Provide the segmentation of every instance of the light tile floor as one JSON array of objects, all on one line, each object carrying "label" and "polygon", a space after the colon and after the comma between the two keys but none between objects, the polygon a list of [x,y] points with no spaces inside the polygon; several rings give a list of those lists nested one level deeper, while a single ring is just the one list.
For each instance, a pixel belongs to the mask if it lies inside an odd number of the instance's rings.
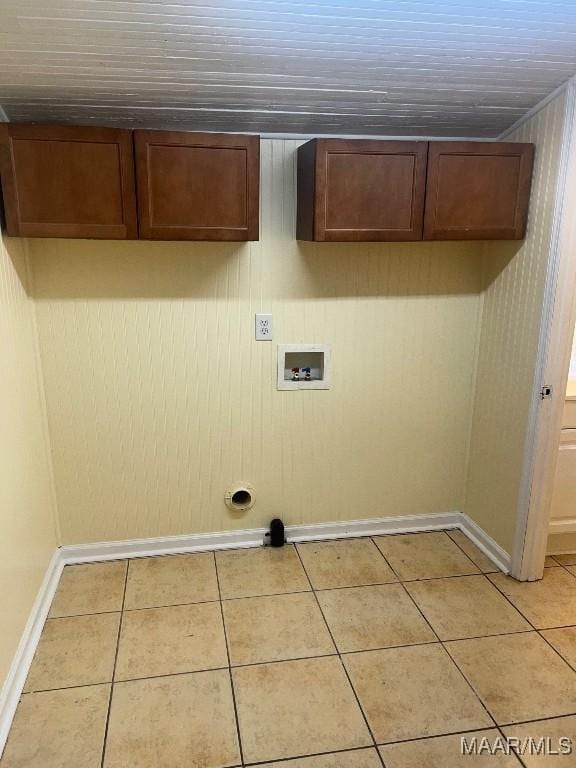
[{"label": "light tile floor", "polygon": [[[19,706],[0,768],[226,768],[254,764],[284,768],[498,768],[576,767],[576,556],[547,558],[544,580],[522,585],[499,573],[479,550],[459,532],[437,532],[309,543],[274,550],[269,548],[169,556],[65,567]],[[474,738],[567,736],[574,739],[575,754],[568,756],[461,756],[460,736]]]}]

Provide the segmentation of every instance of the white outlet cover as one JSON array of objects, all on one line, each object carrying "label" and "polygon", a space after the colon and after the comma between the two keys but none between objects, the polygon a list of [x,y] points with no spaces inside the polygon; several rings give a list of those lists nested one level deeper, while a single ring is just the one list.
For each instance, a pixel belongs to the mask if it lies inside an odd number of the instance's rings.
[{"label": "white outlet cover", "polygon": [[271,341],[273,337],[273,320],[271,314],[255,314],[255,336],[256,340],[265,341]]}]

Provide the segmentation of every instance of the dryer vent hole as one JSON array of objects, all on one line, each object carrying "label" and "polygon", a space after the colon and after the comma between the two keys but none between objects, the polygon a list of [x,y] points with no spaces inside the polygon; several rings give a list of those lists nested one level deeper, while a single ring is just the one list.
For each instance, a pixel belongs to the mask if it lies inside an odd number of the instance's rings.
[{"label": "dryer vent hole", "polygon": [[231,498],[231,502],[233,506],[240,509],[244,508],[249,505],[252,499],[250,492],[244,489],[239,489],[232,494]]}]

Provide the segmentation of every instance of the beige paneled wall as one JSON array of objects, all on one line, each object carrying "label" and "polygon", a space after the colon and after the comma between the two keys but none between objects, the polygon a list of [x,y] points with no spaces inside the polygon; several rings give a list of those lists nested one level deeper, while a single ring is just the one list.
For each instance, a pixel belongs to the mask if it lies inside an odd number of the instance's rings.
[{"label": "beige paneled wall", "polygon": [[0,240],[0,567],[0,686],[5,678],[49,562],[56,548],[55,519],[39,373],[33,301],[27,295],[26,241],[20,240]]},{"label": "beige paneled wall", "polygon": [[564,120],[565,97],[563,93],[507,140],[536,143],[536,158],[527,237],[522,243],[486,243],[484,258],[484,293],[476,393],[471,436],[470,467],[465,511],[491,536],[510,553],[513,545],[531,398],[535,396],[533,384],[547,264],[552,234],[552,223]]},{"label": "beige paneled wall", "polygon": [[[461,510],[464,500],[481,286],[481,244],[300,244],[295,241],[295,141],[262,141],[262,240],[252,245],[30,240],[30,248],[60,521],[64,543],[143,537],[261,526],[277,514],[294,523]],[[333,346],[334,384],[332,391],[277,392],[275,388],[276,342],[326,342]],[[232,516],[223,503],[225,489],[236,479],[253,483],[258,504],[243,516]],[[273,312],[276,337],[272,343],[253,341],[254,312]]]}]

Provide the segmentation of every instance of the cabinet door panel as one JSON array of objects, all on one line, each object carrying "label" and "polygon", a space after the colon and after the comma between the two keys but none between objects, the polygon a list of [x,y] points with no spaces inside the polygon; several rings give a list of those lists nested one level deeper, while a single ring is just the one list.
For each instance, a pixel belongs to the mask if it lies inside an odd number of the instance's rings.
[{"label": "cabinet door panel", "polygon": [[561,433],[559,451],[554,482],[551,506],[551,520],[565,519],[576,519],[576,429],[563,429]]},{"label": "cabinet door panel", "polygon": [[157,131],[135,131],[140,236],[147,239],[234,240],[258,240],[259,162],[259,137],[222,134],[181,133]]},{"label": "cabinet door panel", "polygon": [[131,132],[104,128],[88,128],[67,126],[9,125],[2,126],[1,172],[8,234],[16,236],[126,239],[137,237],[137,230],[132,138]]},{"label": "cabinet door panel", "polygon": [[534,150],[533,145],[516,143],[466,142],[430,142],[424,232],[424,239],[520,239],[525,236]]},{"label": "cabinet door panel", "polygon": [[298,238],[331,241],[395,241],[421,239],[427,154],[427,144],[422,142],[375,141],[356,140],[316,140],[301,148],[299,155],[299,217]]},{"label": "cabinet door panel", "polygon": [[563,429],[572,428],[576,428],[576,400],[566,400],[564,406],[563,410],[562,427]]}]

